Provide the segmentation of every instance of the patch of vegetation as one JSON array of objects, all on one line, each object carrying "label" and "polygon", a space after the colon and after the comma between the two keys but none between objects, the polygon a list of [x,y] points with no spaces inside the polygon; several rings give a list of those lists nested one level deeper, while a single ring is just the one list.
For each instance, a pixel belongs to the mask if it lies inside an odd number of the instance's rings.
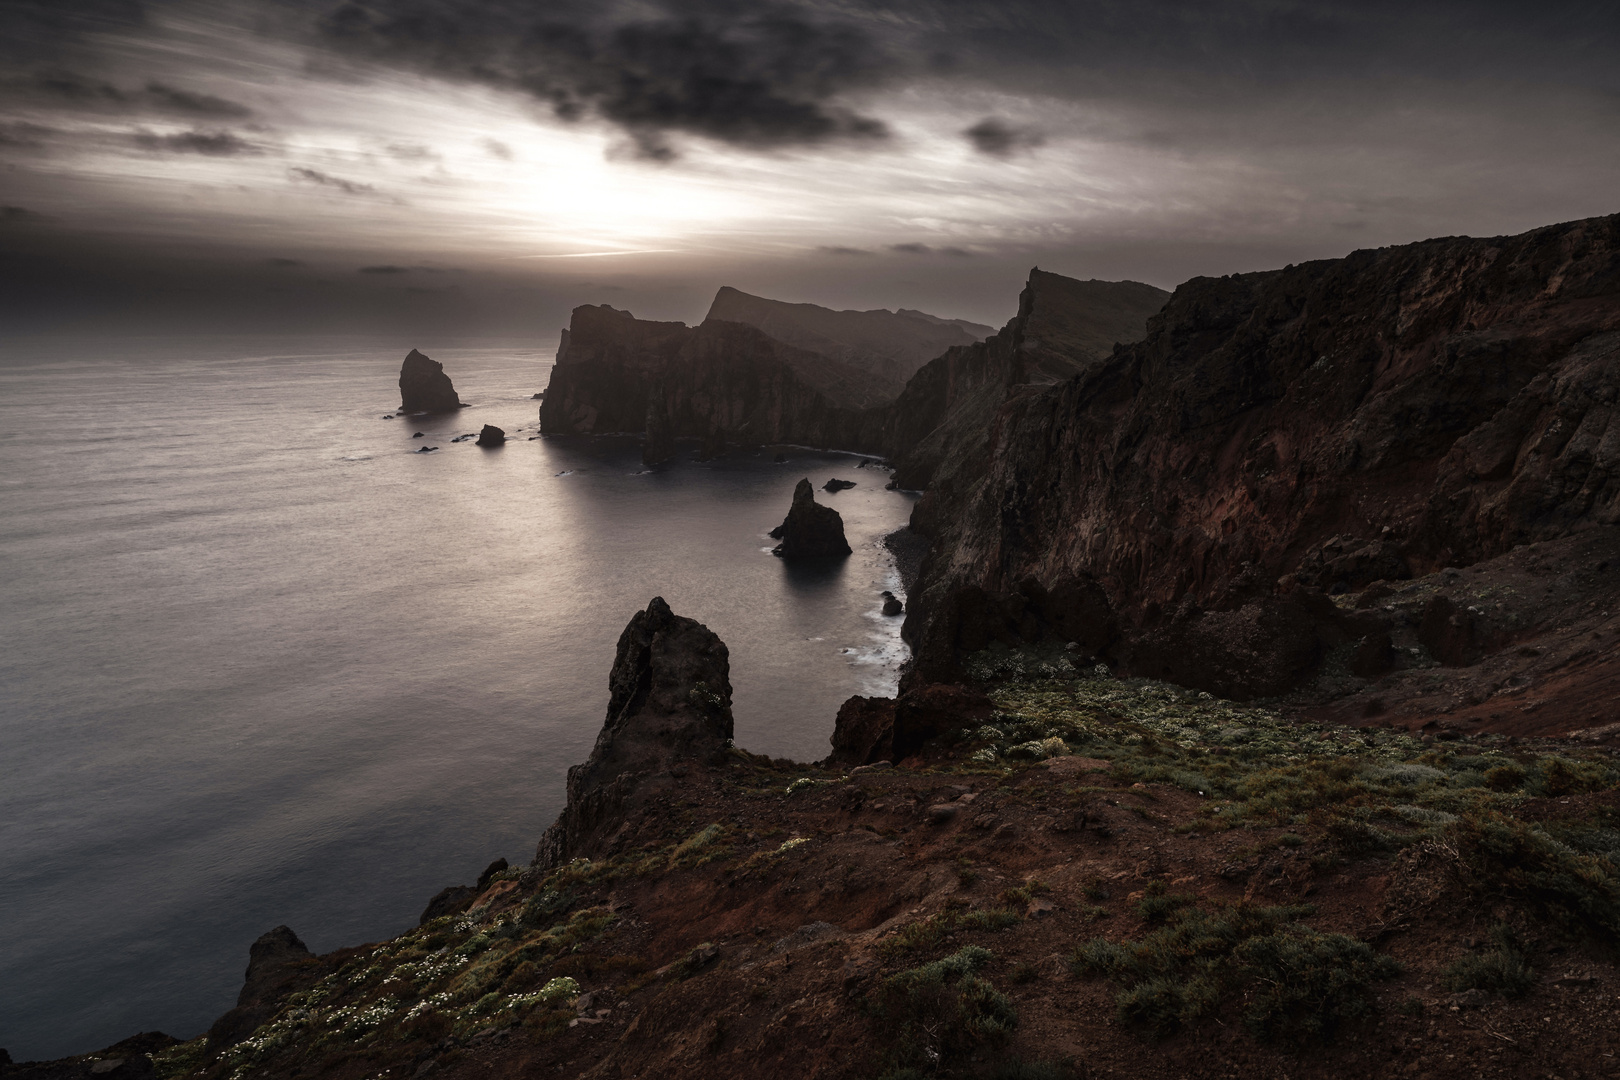
[{"label": "patch of vegetation", "polygon": [[1021,922],[1023,917],[1014,909],[1007,907],[968,910],[963,901],[948,901],[943,910],[926,918],[908,924],[898,933],[884,941],[881,947],[882,954],[890,958],[927,953],[941,947],[948,935],[961,931],[982,931],[993,932],[1006,929]]},{"label": "patch of vegetation", "polygon": [[880,1024],[889,1045],[884,1076],[890,1080],[917,1073],[905,1070],[942,1068],[981,1047],[997,1048],[1005,1044],[1019,1019],[1011,1000],[978,974],[994,956],[987,948],[969,945],[951,955],[886,977],[867,1002],[867,1011]]},{"label": "patch of vegetation", "polygon": [[1310,907],[1264,907],[1242,904],[1212,910],[1184,906],[1167,917],[1165,924],[1138,941],[1113,942],[1099,937],[1078,947],[1071,957],[1071,969],[1079,976],[1104,976],[1122,986],[1115,1003],[1119,1020],[1160,1038],[1218,1011],[1225,1003],[1241,997],[1246,1003],[1241,1019],[1260,1038],[1297,1044],[1326,1040],[1341,1023],[1372,1011],[1371,983],[1398,974],[1396,961],[1345,935],[1321,933],[1297,921],[1313,912]]},{"label": "patch of vegetation", "polygon": [[1136,905],[1136,910],[1139,917],[1149,924],[1159,924],[1164,922],[1177,912],[1196,903],[1196,896],[1186,893],[1170,893],[1162,879],[1149,882],[1145,890],[1146,895]]},{"label": "patch of vegetation", "polygon": [[1583,852],[1541,828],[1495,810],[1485,809],[1460,817],[1431,849],[1453,858],[1470,888],[1478,893],[1509,897],[1575,930],[1610,937],[1620,934],[1620,869],[1609,855]]},{"label": "patch of vegetation", "polygon": [[188,1042],[181,1043],[151,1055],[157,1080],[176,1080],[191,1073],[201,1067],[205,1059],[207,1050],[207,1036],[200,1036]]},{"label": "patch of vegetation", "polygon": [[1491,947],[1483,952],[1466,954],[1445,969],[1441,976],[1441,985],[1451,991],[1480,990],[1513,998],[1520,997],[1529,992],[1535,983],[1534,973],[1511,928],[1503,923],[1492,929],[1490,937]]}]

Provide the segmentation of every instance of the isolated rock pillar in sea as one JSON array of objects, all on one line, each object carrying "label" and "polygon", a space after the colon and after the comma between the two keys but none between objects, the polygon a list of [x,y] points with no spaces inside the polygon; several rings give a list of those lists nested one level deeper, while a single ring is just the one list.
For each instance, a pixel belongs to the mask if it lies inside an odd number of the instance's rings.
[{"label": "isolated rock pillar in sea", "polygon": [[781,558],[793,560],[840,558],[852,553],[845,536],[841,515],[833,509],[816,503],[813,488],[808,478],[802,478],[796,486],[791,508],[782,525],[770,535],[783,541],[772,551]]},{"label": "isolated rock pillar in sea", "polygon": [[508,439],[503,429],[495,426],[486,424],[482,428],[475,445],[482,447],[496,447],[503,446]]},{"label": "isolated rock pillar in sea", "polygon": [[463,407],[448,375],[444,373],[443,366],[413,348],[405,358],[400,371],[401,412],[450,412]]}]

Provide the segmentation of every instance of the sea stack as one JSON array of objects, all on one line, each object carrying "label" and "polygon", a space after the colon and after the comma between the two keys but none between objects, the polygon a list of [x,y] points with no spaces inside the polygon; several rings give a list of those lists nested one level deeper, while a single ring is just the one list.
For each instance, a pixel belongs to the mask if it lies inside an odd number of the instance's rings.
[{"label": "sea stack", "polygon": [[482,447],[502,447],[507,440],[506,434],[502,428],[486,424],[482,428],[475,445]]},{"label": "sea stack", "polygon": [[444,373],[443,366],[413,348],[405,358],[400,372],[399,381],[402,402],[400,412],[425,413],[449,412],[463,407],[449,377]]},{"label": "sea stack", "polygon": [[783,559],[800,560],[844,557],[851,553],[844,531],[841,516],[834,509],[815,503],[813,487],[807,477],[796,484],[792,506],[782,525],[771,534],[783,541],[772,552]]}]

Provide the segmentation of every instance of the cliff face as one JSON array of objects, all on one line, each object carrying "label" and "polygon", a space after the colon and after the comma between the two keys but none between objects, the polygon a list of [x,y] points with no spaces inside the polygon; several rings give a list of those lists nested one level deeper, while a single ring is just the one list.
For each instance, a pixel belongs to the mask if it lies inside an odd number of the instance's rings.
[{"label": "cliff face", "polygon": [[923,367],[909,382],[904,393],[886,411],[882,427],[884,452],[896,460],[896,481],[904,488],[921,489],[937,482],[949,491],[970,489],[982,477],[989,431],[996,411],[1008,397],[1028,392],[1024,387],[1052,385],[1108,357],[1115,343],[1138,342],[1146,331],[1147,320],[1162,308],[1170,294],[1137,282],[1080,281],[1034,269],[1021,295],[1018,313],[1000,332],[981,343],[952,349]]},{"label": "cliff face", "polygon": [[983,483],[932,490],[917,511],[937,535],[906,625],[923,677],[946,677],[989,641],[1073,640],[1136,671],[1231,695],[1271,694],[1299,682],[1340,640],[1385,632],[1373,611],[1350,619],[1324,595],[1502,556],[1517,545],[1620,522],[1620,365],[1620,217],[1558,225],[1511,238],[1437,240],[1256,274],[1191,281],[1179,288],[1142,341],[1054,388],[1012,395],[990,427]]},{"label": "cliff face", "polygon": [[[542,428],[547,434],[647,432],[646,461],[662,461],[672,454],[676,437],[746,445],[796,443],[881,454],[896,459],[901,486],[924,487],[948,460],[954,475],[981,461],[991,416],[1014,386],[1051,384],[1104,357],[1115,341],[1136,341],[1168,293],[1135,283],[1081,282],[1034,270],[1016,318],[989,340],[952,348],[919,368],[896,399],[882,379],[855,365],[782,342],[754,326],[712,318],[698,327],[644,321],[610,307],[578,307],[566,332],[540,413]],[[715,310],[747,309],[756,298],[723,289]],[[924,328],[942,324],[951,336],[967,337],[960,325],[917,315],[906,320]],[[831,315],[891,316],[887,312],[825,313]],[[765,322],[782,323],[772,307]]]},{"label": "cliff face", "polygon": [[449,412],[463,407],[449,377],[444,372],[443,365],[412,349],[403,362],[399,378],[402,412]]},{"label": "cliff face", "polygon": [[648,460],[660,460],[673,451],[673,439],[687,437],[751,445],[778,442],[860,445],[861,408],[883,398],[882,381],[849,365],[777,342],[752,326],[709,321],[694,329],[679,323],[648,322],[608,307],[577,307],[563,341],[539,415],[546,434],[653,433]]},{"label": "cliff face", "polygon": [[747,324],[786,344],[844,362],[884,380],[891,387],[890,397],[897,396],[915,370],[952,347],[969,345],[994,334],[994,328],[960,320],[941,319],[922,312],[904,310],[836,311],[812,304],[790,303],[753,296],[728,286],[719,289],[706,318]]}]

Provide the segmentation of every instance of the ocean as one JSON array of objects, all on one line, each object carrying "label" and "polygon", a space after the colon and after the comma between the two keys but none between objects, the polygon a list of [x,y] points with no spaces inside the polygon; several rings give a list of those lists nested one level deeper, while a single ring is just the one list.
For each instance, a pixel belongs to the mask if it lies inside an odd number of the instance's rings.
[{"label": "ocean", "polygon": [[[878,593],[901,587],[881,538],[907,521],[912,499],[846,454],[791,450],[786,464],[752,452],[643,470],[634,438],[533,438],[552,354],[523,343],[485,341],[433,349],[470,407],[448,417],[391,418],[404,351],[354,339],[19,341],[0,347],[0,619],[0,1039],[15,1061],[82,1053],[146,1029],[189,1038],[234,1004],[252,940],[284,922],[318,953],[404,931],[439,887],[469,882],[496,856],[523,864],[562,805],[565,770],[586,756],[602,723],[614,646],[625,622],[655,594],[717,632],[730,648],[737,743],[755,752],[806,760],[824,757],[838,704],[852,694],[892,694],[905,649]],[[834,568],[792,568],[767,553],[797,480],[806,475],[843,517],[854,555]],[[450,440],[491,422],[515,441],[492,451]],[[833,496],[819,489],[834,474],[858,485]]]}]

